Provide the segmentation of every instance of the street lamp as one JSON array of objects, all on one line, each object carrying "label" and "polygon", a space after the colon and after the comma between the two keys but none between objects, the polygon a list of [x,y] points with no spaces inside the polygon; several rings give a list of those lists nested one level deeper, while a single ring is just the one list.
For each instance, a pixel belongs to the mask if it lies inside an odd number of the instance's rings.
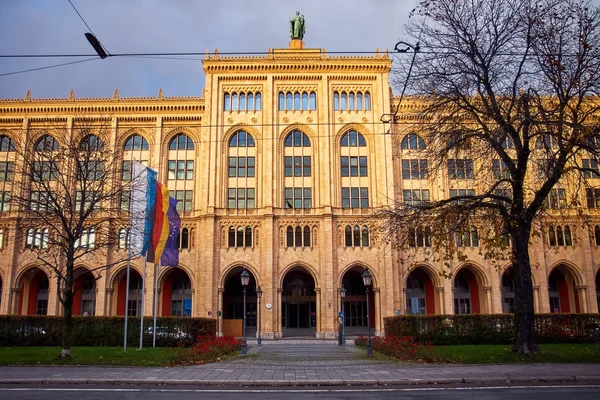
[{"label": "street lamp", "polygon": [[260,286],[259,285],[256,291],[256,292],[258,303],[258,307],[257,305],[258,311],[258,316],[257,314],[258,319],[257,324],[257,331],[258,335],[257,340],[257,345],[259,348],[262,344],[261,339],[260,327],[261,321],[261,316],[262,312],[260,307],[261,303],[260,303],[263,291],[262,290]]},{"label": "street lamp", "polygon": [[346,294],[346,290],[343,286],[340,288],[341,308],[341,320],[340,325],[341,323],[340,337],[339,344],[340,346],[344,346],[346,345],[346,341],[344,329],[345,329],[344,324],[345,315],[344,314],[344,299]]},{"label": "street lamp", "polygon": [[241,275],[241,283],[243,287],[243,333],[241,351],[241,356],[247,356],[246,328],[246,288],[249,283],[250,277],[249,273],[244,269]]},{"label": "street lamp", "polygon": [[366,298],[367,314],[368,337],[367,348],[367,355],[372,357],[373,353],[371,335],[370,323],[369,312],[369,288],[372,282],[372,277],[367,268],[362,275],[363,283],[365,287]]}]

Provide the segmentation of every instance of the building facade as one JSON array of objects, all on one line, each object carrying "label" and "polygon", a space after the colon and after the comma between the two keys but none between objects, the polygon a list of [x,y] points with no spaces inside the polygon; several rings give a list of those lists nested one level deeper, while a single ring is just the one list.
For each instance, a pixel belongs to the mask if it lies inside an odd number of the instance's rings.
[{"label": "building facade", "polygon": [[[468,166],[455,166],[454,177],[427,169],[427,162],[418,155],[425,143],[416,135],[396,139],[379,117],[396,109],[397,101],[391,94],[389,75],[392,63],[387,53],[377,51],[373,56],[329,56],[324,49],[307,49],[295,38],[288,49],[272,49],[262,57],[221,57],[216,50],[202,61],[207,84],[201,97],[178,98],[159,95],[154,98],[121,98],[116,90],[113,98],[75,98],[74,93],[63,99],[0,99],[0,314],[61,314],[54,276],[36,263],[31,247],[35,246],[37,236],[20,240],[18,212],[10,207],[15,134],[32,145],[46,138],[48,124],[60,126],[75,136],[75,122],[82,117],[104,121],[110,127],[104,141],[120,154],[124,180],[132,160],[140,160],[159,172],[159,178],[179,201],[182,226],[180,237],[180,267],[159,269],[159,314],[218,318],[219,333],[227,332],[229,321],[241,319],[243,310],[240,274],[245,268],[252,276],[247,292],[249,327],[260,325],[262,336],[268,338],[303,333],[323,338],[336,337],[341,306],[340,287],[345,287],[344,320],[348,329],[358,332],[370,323],[377,334],[383,331],[383,317],[400,314],[511,313],[513,305],[512,274],[508,265],[497,270],[477,250],[479,239],[475,234],[460,239],[469,261],[450,261],[451,278],[442,277],[443,262],[419,261],[419,250],[429,246],[427,234],[416,234],[413,244],[415,255],[408,263],[406,255],[373,235],[374,221],[368,218],[374,209],[401,198],[426,199],[445,198],[454,190],[469,190],[453,184],[453,178],[469,179]],[[572,221],[545,229],[542,236],[534,238],[531,254],[536,312],[598,312],[600,276],[600,218],[595,212],[600,203],[591,202],[587,222]],[[147,291],[142,290],[143,261],[133,259],[129,303],[125,304],[125,263],[92,273],[94,259],[77,267],[76,276],[83,288],[75,297],[74,313],[96,315],[139,315],[143,295],[146,315],[152,314],[154,272],[150,263],[145,272]],[[115,227],[121,240],[105,257],[122,258],[127,252],[127,228]],[[418,99],[410,99],[400,108],[399,118],[408,121],[419,109]],[[373,276],[368,309],[361,275],[367,268]],[[258,304],[256,290],[259,285],[263,294]]]}]

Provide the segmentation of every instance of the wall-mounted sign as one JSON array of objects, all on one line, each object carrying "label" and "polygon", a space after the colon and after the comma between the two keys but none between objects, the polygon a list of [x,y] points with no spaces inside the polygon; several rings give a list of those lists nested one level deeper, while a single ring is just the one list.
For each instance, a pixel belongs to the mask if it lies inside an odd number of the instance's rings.
[{"label": "wall-mounted sign", "polygon": [[272,308],[272,304],[268,303],[265,304],[266,309],[270,309]]}]

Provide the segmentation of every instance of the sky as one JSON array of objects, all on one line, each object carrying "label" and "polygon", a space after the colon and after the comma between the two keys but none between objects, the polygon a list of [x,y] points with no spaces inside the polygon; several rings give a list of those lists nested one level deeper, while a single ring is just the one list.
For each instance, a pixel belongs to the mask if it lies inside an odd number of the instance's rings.
[{"label": "sky", "polygon": [[[370,51],[391,49],[402,36],[402,29],[418,0],[138,0],[71,0],[98,39],[110,53],[134,53],[213,52],[216,47],[221,52],[265,52],[270,48],[287,48],[289,43],[289,20],[298,10],[306,19],[305,47],[310,48],[325,48],[329,51]],[[112,97],[115,89],[119,90],[120,97],[156,97],[161,87],[165,96],[201,96],[205,81],[200,56],[189,56],[184,59],[162,59],[143,57],[115,57],[102,60],[98,59],[56,68],[3,76],[8,73],[91,58],[0,58],[0,98],[24,98],[29,89],[33,98],[66,98],[73,89],[76,97]],[[84,35],[88,30],[67,0],[0,0],[0,54],[95,54]]]}]

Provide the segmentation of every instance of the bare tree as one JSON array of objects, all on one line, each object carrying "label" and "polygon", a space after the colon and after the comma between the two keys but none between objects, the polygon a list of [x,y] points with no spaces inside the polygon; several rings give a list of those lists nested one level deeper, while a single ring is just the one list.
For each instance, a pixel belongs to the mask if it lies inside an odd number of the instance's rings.
[{"label": "bare tree", "polygon": [[19,211],[18,232],[18,242],[35,255],[39,263],[56,276],[58,299],[63,308],[62,357],[70,357],[72,322],[72,306],[75,292],[83,289],[75,286],[74,268],[83,261],[92,266],[92,271],[99,272],[124,260],[116,259],[110,249],[116,247],[119,238],[117,231],[122,220],[127,220],[128,200],[132,180],[123,182],[118,162],[119,156],[109,143],[110,122],[105,119],[76,119],[73,128],[57,124],[33,133],[27,141],[16,141],[13,146],[16,153],[14,179],[12,191],[12,206]]},{"label": "bare tree", "polygon": [[[515,319],[517,334],[513,350],[530,356],[538,351],[534,333],[534,308],[529,246],[536,229],[551,214],[555,218],[565,218],[565,214],[555,214],[545,206],[556,199],[553,193],[559,183],[570,187],[572,200],[564,202],[567,208],[581,208],[578,193],[584,175],[598,173],[596,162],[600,149],[599,111],[600,55],[600,10],[586,1],[567,0],[425,0],[413,13],[422,19],[408,24],[406,31],[409,41],[420,42],[421,51],[417,56],[409,82],[410,102],[422,104],[408,122],[395,115],[392,119],[397,137],[417,141],[421,137],[426,145],[422,152],[429,162],[429,172],[440,170],[452,189],[446,198],[425,202],[398,202],[378,215],[384,218],[386,231],[395,233],[394,241],[404,246],[411,240],[405,226],[428,226],[438,249],[445,249],[447,255],[455,257],[457,248],[448,237],[465,238],[478,227],[482,253],[489,259],[502,258],[503,246],[515,272]],[[409,64],[405,62],[398,70],[398,82],[404,83]],[[461,184],[470,179],[473,192]],[[567,215],[578,215],[572,209]]]}]

